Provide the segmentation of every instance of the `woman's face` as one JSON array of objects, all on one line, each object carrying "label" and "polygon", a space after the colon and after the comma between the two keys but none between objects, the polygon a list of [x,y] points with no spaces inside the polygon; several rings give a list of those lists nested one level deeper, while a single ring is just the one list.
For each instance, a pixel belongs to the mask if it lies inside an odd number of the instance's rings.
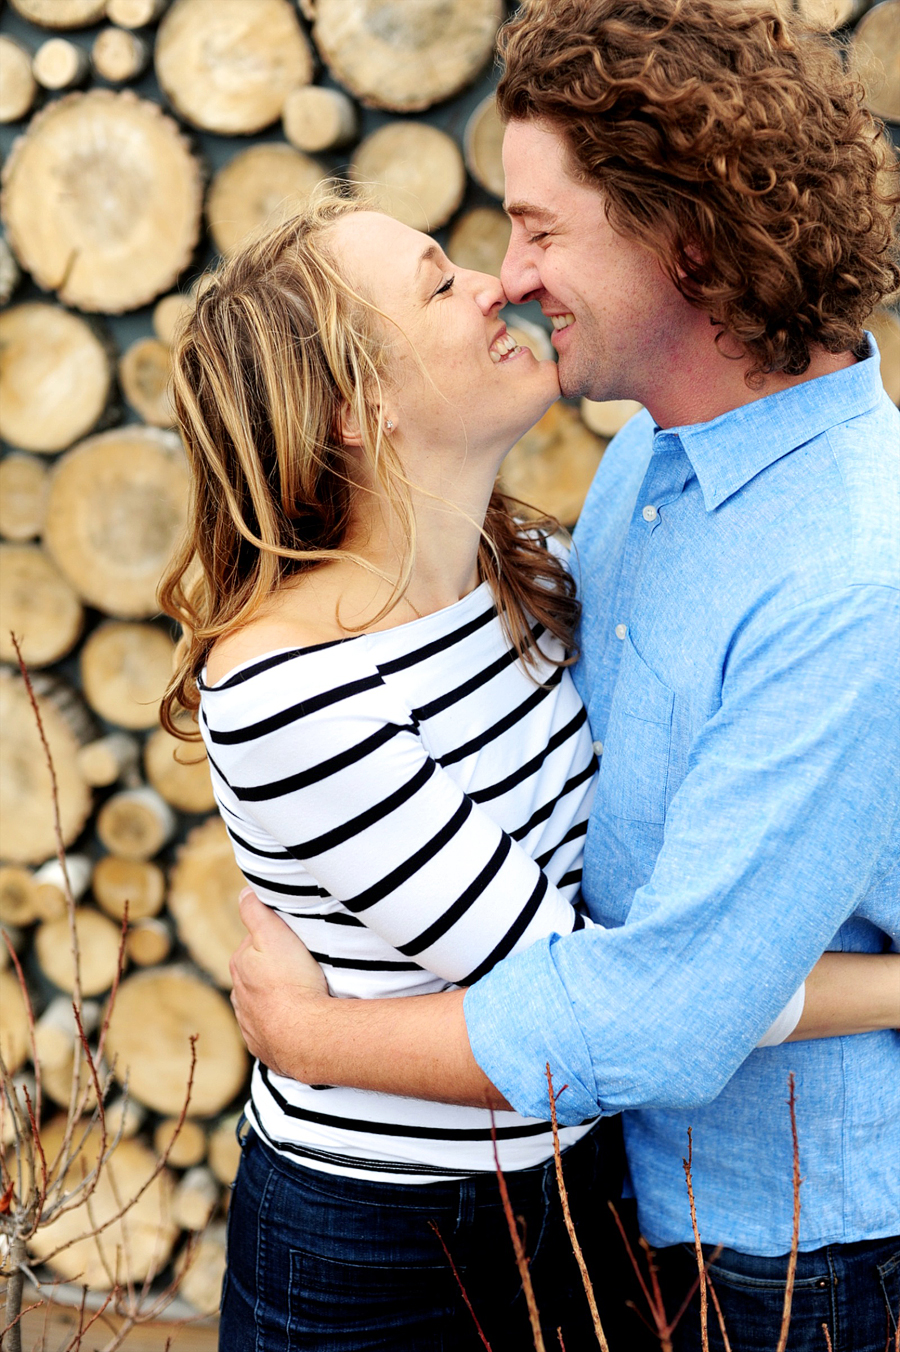
[{"label": "woman's face", "polygon": [[560,394],[554,361],[538,362],[527,348],[513,347],[498,312],[507,301],[498,279],[454,266],[433,239],[377,212],[360,212],[343,218],[333,226],[331,240],[338,265],[348,281],[394,322],[385,326],[385,340],[392,350],[386,380],[387,415],[394,421],[399,444],[426,447],[435,452],[457,451],[465,458],[483,449],[486,457],[496,456],[497,464],[512,444],[541,416]]}]

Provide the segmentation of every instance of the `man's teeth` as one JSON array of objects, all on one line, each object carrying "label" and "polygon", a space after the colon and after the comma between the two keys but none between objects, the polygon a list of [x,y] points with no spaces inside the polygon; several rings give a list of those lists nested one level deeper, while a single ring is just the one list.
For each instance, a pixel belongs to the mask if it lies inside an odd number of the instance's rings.
[{"label": "man's teeth", "polygon": [[497,363],[517,349],[518,345],[515,340],[509,333],[505,333],[496,339],[491,345],[489,349],[489,354],[493,362]]},{"label": "man's teeth", "polygon": [[559,314],[550,315],[551,323],[554,330],[560,330],[575,322],[575,318],[573,314],[569,313]]}]

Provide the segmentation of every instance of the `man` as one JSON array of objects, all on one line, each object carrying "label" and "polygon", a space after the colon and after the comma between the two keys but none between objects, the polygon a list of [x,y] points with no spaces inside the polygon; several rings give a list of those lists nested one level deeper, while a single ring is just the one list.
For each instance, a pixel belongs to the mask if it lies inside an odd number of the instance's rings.
[{"label": "man", "polygon": [[[711,1269],[733,1348],[775,1348],[793,1220],[788,1074],[795,1073],[803,1193],[792,1349],[822,1349],[824,1323],[834,1346],[880,1352],[900,1302],[900,1040],[892,1033],[752,1049],[825,948],[878,952],[900,942],[897,768],[900,762],[896,413],[881,389],[877,355],[861,329],[868,312],[900,279],[890,259],[888,209],[900,196],[879,186],[880,140],[831,50],[806,34],[788,32],[774,7],[727,0],[556,0],[528,8],[504,33],[505,72],[499,91],[511,241],[502,276],[511,301],[537,300],[552,319],[563,394],[639,400],[645,407],[608,449],[575,534],[584,610],[577,677],[603,760],[585,855],[584,897],[605,927],[543,942],[501,964],[466,993],[382,1002],[329,1001],[302,987],[289,949],[271,956],[274,917],[245,902],[254,937],[235,963],[236,1006],[252,1050],[304,1081],[339,1083],[546,1115],[545,1063],[552,1066],[564,1122],[621,1111],[642,1229],[676,1283],[692,1233],[681,1164],[693,1128],[693,1177],[702,1240],[725,1249]],[[679,1325],[680,1348],[700,1347],[696,1315]]]}]

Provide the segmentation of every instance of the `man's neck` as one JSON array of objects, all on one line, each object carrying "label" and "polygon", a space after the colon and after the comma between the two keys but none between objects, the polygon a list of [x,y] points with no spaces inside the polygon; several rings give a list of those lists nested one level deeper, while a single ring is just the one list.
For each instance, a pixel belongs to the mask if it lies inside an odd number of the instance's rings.
[{"label": "man's neck", "polygon": [[850,351],[833,355],[821,348],[813,348],[809,367],[803,374],[792,376],[776,373],[754,379],[749,385],[746,378],[753,364],[749,357],[729,351],[724,341],[719,346],[707,341],[696,345],[686,344],[675,370],[660,375],[644,402],[659,428],[667,428],[702,423],[781,391],[851,366],[858,360]]}]

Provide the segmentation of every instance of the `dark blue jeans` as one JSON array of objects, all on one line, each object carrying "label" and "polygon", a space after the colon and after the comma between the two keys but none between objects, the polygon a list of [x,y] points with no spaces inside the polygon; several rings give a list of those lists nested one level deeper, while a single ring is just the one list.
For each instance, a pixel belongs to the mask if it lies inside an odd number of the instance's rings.
[{"label": "dark blue jeans", "polygon": [[[525,1304],[495,1176],[481,1175],[459,1181],[421,1185],[404,1185],[334,1176],[281,1159],[251,1130],[246,1137],[229,1213],[228,1258],[220,1327],[220,1352],[356,1352],[374,1348],[410,1352],[484,1352],[438,1238],[429,1223],[436,1223],[494,1352],[525,1352],[533,1346]],[[556,1329],[562,1327],[567,1352],[597,1348],[583,1290],[563,1224],[552,1163],[506,1176],[513,1210],[520,1217],[547,1348],[558,1348]],[[611,1257],[608,1232],[595,1222],[609,1213],[602,1196],[597,1195],[598,1176],[605,1173],[603,1143],[608,1135],[615,1146],[615,1125],[602,1125],[564,1154],[564,1170],[576,1226],[589,1262],[608,1292],[609,1263],[620,1260],[618,1241]],[[642,1347],[639,1324],[623,1347]],[[623,1305],[621,1286],[610,1288]]]},{"label": "dark blue jeans", "polygon": [[[833,1246],[798,1254],[787,1352],[826,1352],[827,1342],[822,1326],[827,1328],[834,1352],[892,1352],[900,1310],[900,1237]],[[788,1256],[771,1258],[750,1256],[725,1248],[709,1268],[733,1352],[773,1352],[779,1339]],[[692,1247],[678,1246],[659,1252],[668,1296],[667,1308],[673,1312],[698,1272]],[[675,1352],[700,1352],[699,1302],[696,1296],[675,1334]],[[708,1318],[710,1349],[717,1352],[723,1348],[717,1318],[710,1303]]]}]

